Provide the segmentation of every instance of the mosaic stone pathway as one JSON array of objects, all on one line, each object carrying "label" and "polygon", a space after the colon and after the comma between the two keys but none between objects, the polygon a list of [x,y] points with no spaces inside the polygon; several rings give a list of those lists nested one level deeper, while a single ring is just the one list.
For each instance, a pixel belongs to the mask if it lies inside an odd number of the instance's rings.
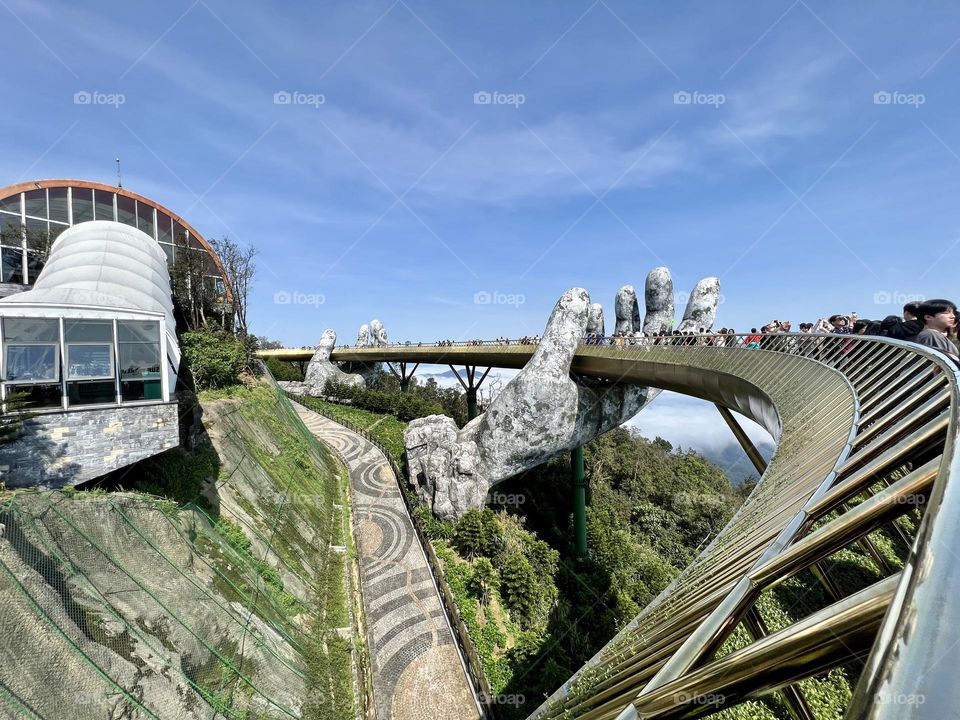
[{"label": "mosaic stone pathway", "polygon": [[391,468],[379,449],[361,436],[339,424],[296,404],[298,414],[312,433],[339,453],[346,463],[350,481],[352,505],[371,660],[376,720],[475,720],[480,717],[423,551],[419,544]]}]

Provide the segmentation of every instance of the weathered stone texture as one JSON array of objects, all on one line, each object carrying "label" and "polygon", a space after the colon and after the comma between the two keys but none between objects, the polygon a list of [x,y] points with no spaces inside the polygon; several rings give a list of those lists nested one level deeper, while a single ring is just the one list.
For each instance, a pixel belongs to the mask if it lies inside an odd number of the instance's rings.
[{"label": "weathered stone texture", "polygon": [[58,487],[78,484],[177,446],[179,442],[177,403],[95,409],[74,409],[69,411],[37,415],[26,422],[21,435],[10,443],[0,447],[0,479],[8,488],[35,486]]}]

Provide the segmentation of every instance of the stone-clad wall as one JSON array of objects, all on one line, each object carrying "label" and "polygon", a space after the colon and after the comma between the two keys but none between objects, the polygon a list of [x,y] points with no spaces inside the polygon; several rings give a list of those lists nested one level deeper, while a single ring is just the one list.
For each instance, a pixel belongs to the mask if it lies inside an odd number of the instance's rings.
[{"label": "stone-clad wall", "polygon": [[81,483],[176,446],[179,442],[177,403],[83,410],[77,409],[66,412],[39,415],[27,421],[20,436],[11,443],[0,446],[0,480],[7,488],[36,486],[59,487]]}]

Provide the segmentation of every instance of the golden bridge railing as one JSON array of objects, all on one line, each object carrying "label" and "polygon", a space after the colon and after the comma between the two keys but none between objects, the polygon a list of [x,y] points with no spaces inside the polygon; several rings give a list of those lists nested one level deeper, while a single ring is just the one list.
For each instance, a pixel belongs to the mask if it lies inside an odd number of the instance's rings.
[{"label": "golden bridge railing", "polygon": [[[795,717],[814,717],[797,683],[859,658],[868,657],[846,716],[890,720],[958,717],[960,690],[951,675],[960,664],[960,492],[951,482],[957,429],[958,375],[950,360],[921,346],[859,335],[666,336],[661,338],[594,339],[580,347],[572,365],[572,373],[650,385],[697,396],[740,412],[765,426],[779,443],[756,489],[719,535],[683,573],[531,717],[600,719],[698,717],[778,689]],[[403,344],[379,348],[337,348],[333,360],[396,360],[522,367],[536,346],[476,342],[443,346]],[[761,593],[806,570],[824,585],[830,604],[775,632],[768,632],[755,607]],[[887,577],[846,597],[826,571],[822,561],[848,546],[863,549]],[[881,527],[911,547],[902,569],[891,565],[876,549],[868,536]],[[744,647],[719,657],[717,651],[741,623],[754,640]],[[923,512],[915,535],[896,522],[903,515]]]}]

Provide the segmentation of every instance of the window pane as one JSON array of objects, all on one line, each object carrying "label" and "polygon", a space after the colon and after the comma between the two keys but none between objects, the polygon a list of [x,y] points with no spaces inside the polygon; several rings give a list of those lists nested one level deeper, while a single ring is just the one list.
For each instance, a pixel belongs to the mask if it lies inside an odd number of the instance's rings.
[{"label": "window pane", "polygon": [[8,387],[7,398],[14,394],[22,396],[26,410],[49,408],[62,406],[62,393],[60,383],[50,384],[15,386]]},{"label": "window pane", "polygon": [[68,383],[68,402],[70,406],[99,404],[111,404],[116,402],[115,385],[113,380],[92,382],[74,382]]},{"label": "window pane", "polygon": [[167,256],[168,265],[172,265],[174,261],[174,246],[163,243],[160,246]]},{"label": "window pane", "polygon": [[95,220],[106,220],[115,221],[114,210],[114,194],[103,190],[95,190]]},{"label": "window pane", "polygon": [[117,205],[117,213],[118,221],[131,226],[136,227],[136,204],[134,199],[118,194],[116,199]]},{"label": "window pane", "polygon": [[61,233],[69,227],[68,225],[63,225],[51,222],[49,226],[50,227],[49,231],[51,244]]},{"label": "window pane", "polygon": [[15,195],[0,199],[0,210],[8,211],[20,215],[21,209],[20,199],[21,197],[20,193],[13,194]]},{"label": "window pane", "polygon": [[57,345],[22,345],[6,344],[6,368],[5,381],[57,381]]},{"label": "window pane", "polygon": [[173,225],[174,243],[178,246],[187,247],[189,242],[187,230],[182,224],[176,221],[173,221]]},{"label": "window pane", "polygon": [[136,321],[118,320],[118,337],[121,342],[148,342],[159,343],[159,323],[155,321]]},{"label": "window pane", "polygon": [[122,343],[120,347],[120,374],[122,380],[153,378],[159,378],[161,366],[159,343]]},{"label": "window pane", "polygon": [[101,378],[114,376],[113,367],[113,344],[107,343],[103,344],[67,344],[67,379]]},{"label": "window pane", "polygon": [[26,215],[47,218],[46,189],[37,189],[25,192],[25,209]]},{"label": "window pane", "polygon": [[59,324],[56,319],[48,318],[3,318],[3,337],[5,342],[18,343],[29,343],[33,342],[48,343],[59,343]]},{"label": "window pane", "polygon": [[150,206],[137,200],[137,216],[138,218],[137,227],[150,236],[156,238],[154,223],[154,209]]},{"label": "window pane", "polygon": [[130,381],[122,381],[121,388],[122,400],[128,402],[132,401],[155,400],[162,400],[162,385],[160,380],[134,380]]},{"label": "window pane", "polygon": [[48,188],[50,219],[67,223],[69,223],[68,206],[67,194],[68,188]]},{"label": "window pane", "polygon": [[4,213],[0,213],[0,242],[5,245],[18,247],[22,245],[22,226],[20,216]]},{"label": "window pane", "polygon": [[73,221],[74,225],[83,222],[94,220],[92,199],[93,193],[92,189],[73,187],[72,192]]},{"label": "window pane", "polygon": [[171,218],[164,213],[157,211],[158,234],[157,237],[160,242],[173,243],[173,236],[171,230]]},{"label": "window pane", "polygon": [[5,248],[1,248],[0,253],[2,256],[2,270],[0,270],[0,282],[23,284],[23,251],[19,249]]},{"label": "window pane", "polygon": [[49,250],[50,242],[48,225],[47,221],[30,218],[26,218],[26,242],[28,248],[44,251]]},{"label": "window pane", "polygon": [[37,278],[42,270],[45,263],[41,255],[35,252],[29,251],[27,253],[27,268],[28,274],[27,279],[27,283],[34,284]]},{"label": "window pane", "polygon": [[112,322],[108,320],[78,320],[64,319],[64,334],[66,342],[113,342]]}]

